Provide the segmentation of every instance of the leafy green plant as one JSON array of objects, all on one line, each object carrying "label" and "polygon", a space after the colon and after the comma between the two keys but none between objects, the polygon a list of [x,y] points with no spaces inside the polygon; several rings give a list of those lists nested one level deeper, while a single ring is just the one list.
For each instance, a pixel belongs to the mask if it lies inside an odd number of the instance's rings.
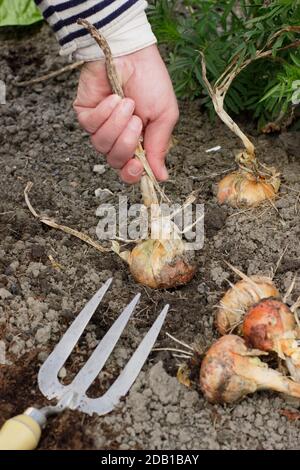
[{"label": "leafy green plant", "polygon": [[[300,79],[300,0],[183,0],[157,0],[150,6],[150,20],[160,43],[166,44],[168,65],[177,95],[182,98],[201,98],[203,104],[212,110],[212,104],[207,92],[202,76],[200,51],[204,54],[209,82],[215,83],[231,63],[237,65],[247,62],[247,66],[238,73],[231,85],[226,96],[225,104],[228,110],[235,114],[249,110],[258,121],[259,127],[290,110],[294,82]],[[271,49],[272,53],[256,59],[257,51]]]},{"label": "leafy green plant", "polygon": [[27,26],[42,20],[42,17],[40,12],[37,8],[33,0],[0,0],[0,26]]}]

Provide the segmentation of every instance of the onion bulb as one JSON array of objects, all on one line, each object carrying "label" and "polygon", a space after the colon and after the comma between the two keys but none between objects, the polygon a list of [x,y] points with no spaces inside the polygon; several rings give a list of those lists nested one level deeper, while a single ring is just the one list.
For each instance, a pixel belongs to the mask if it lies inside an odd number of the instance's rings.
[{"label": "onion bulb", "polygon": [[250,207],[254,207],[266,200],[271,200],[275,198],[280,186],[280,180],[276,174],[272,177],[267,177],[263,174],[246,171],[242,169],[238,170],[225,176],[219,183],[217,197],[220,204],[226,203],[234,207],[239,207],[243,206]]},{"label": "onion bulb", "polygon": [[296,322],[293,314],[286,304],[278,300],[270,298],[271,299],[264,299],[249,309],[245,317],[243,325],[243,334],[246,341],[249,346],[265,351],[273,351],[277,353],[280,358],[284,360],[291,375],[296,381],[300,382],[300,348],[298,347],[297,338],[299,335]]},{"label": "onion bulb", "polygon": [[271,297],[279,297],[280,295],[277,289],[270,278],[262,276],[254,275],[249,277],[234,268],[243,278],[230,288],[221,299],[216,318],[216,327],[221,335],[231,332],[236,328],[239,333],[241,330],[241,325],[244,315],[250,307],[256,303],[261,299]]},{"label": "onion bulb", "polygon": [[185,284],[191,280],[195,273],[196,266],[192,259],[192,255],[185,251],[184,244],[181,240],[173,241],[173,243],[166,243],[162,240],[158,240],[148,239],[136,245],[130,253],[127,260],[132,274],[136,282],[143,284],[152,288],[169,288]]},{"label": "onion bulb", "polygon": [[200,386],[206,398],[213,403],[231,403],[241,399],[248,394],[253,393],[258,390],[268,389],[284,393],[294,397],[300,398],[300,384],[296,383],[269,367],[259,359],[258,355],[260,351],[248,349],[244,340],[238,336],[232,335],[226,335],[215,342],[208,351],[201,365],[200,374]]}]

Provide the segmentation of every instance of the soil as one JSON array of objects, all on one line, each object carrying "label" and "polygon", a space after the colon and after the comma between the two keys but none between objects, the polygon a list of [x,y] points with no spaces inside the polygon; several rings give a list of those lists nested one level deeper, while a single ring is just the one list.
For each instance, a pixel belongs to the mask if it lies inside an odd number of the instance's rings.
[{"label": "soil", "polygon": [[[3,41],[0,53],[0,78],[7,84],[7,104],[0,106],[1,124],[0,130],[1,186],[0,215],[0,363],[0,425],[8,418],[33,404],[44,405],[48,401],[38,392],[37,369],[84,304],[107,277],[113,276],[114,282],[88,327],[85,335],[66,366],[68,377],[72,377],[84,362],[103,334],[137,292],[142,292],[142,297],[134,315],[104,371],[91,390],[94,397],[105,389],[117,375],[166,302],[172,306],[156,346],[175,347],[166,332],[203,351],[218,337],[213,325],[216,305],[230,282],[238,280],[224,261],[229,262],[248,274],[275,274],[275,283],[281,292],[285,292],[300,268],[299,222],[300,154],[289,143],[300,134],[288,132],[282,137],[261,135],[247,122],[241,123],[255,142],[262,162],[277,167],[284,177],[278,201],[250,211],[239,211],[218,205],[215,197],[217,180],[234,165],[234,153],[241,145],[219,121],[211,124],[198,102],[181,104],[181,118],[174,134],[179,143],[171,150],[168,160],[170,178],[164,187],[172,201],[181,202],[194,190],[200,190],[197,201],[205,204],[205,242],[203,248],[195,253],[199,271],[189,284],[179,289],[159,291],[144,288],[136,284],[122,260],[112,253],[101,253],[71,236],[41,224],[29,211],[25,203],[23,192],[28,181],[32,181],[31,201],[36,210],[54,218],[58,222],[83,231],[96,239],[95,230],[99,219],[95,214],[99,201],[94,190],[107,188],[113,193],[107,201],[116,202],[119,195],[127,195],[133,202],[139,200],[139,188],[123,185],[117,175],[93,149],[86,134],[78,126],[72,108],[79,70],[30,87],[17,88],[13,80],[25,80],[58,68],[66,62],[58,56],[58,47],[50,30],[46,26],[31,35]],[[209,405],[195,383],[190,390],[176,381],[177,359],[169,352],[153,352],[129,394],[110,415],[103,417],[85,415],[69,411],[50,420],[39,448],[63,449],[300,449],[299,420],[288,417],[297,416],[299,401],[267,392],[257,393],[232,406]],[[300,281],[297,281],[288,301],[292,303],[300,294]],[[99,174],[93,171],[94,164],[104,164]],[[221,151],[206,153],[207,149],[221,145]],[[287,246],[282,260],[275,273],[276,264]]]}]

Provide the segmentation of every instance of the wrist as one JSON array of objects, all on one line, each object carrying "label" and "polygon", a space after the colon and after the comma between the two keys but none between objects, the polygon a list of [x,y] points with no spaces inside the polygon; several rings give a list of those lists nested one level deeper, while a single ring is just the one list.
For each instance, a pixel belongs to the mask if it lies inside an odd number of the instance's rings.
[{"label": "wrist", "polygon": [[[105,37],[111,49],[113,57],[118,57],[132,53],[145,48],[156,43],[156,38],[153,33],[150,24],[144,11],[142,11],[128,22],[120,27],[105,34]],[[93,43],[85,47],[81,47],[74,51],[71,57],[76,60],[92,61],[104,59],[103,53],[97,44]]]}]

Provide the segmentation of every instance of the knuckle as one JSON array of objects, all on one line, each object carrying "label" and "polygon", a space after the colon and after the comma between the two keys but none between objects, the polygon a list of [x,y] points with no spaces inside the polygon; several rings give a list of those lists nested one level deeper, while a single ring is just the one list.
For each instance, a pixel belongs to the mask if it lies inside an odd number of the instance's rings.
[{"label": "knuckle", "polygon": [[110,146],[108,142],[107,142],[103,139],[99,139],[99,137],[93,136],[91,138],[91,142],[94,148],[99,152],[105,155],[107,154],[110,149]]},{"label": "knuckle", "polygon": [[121,134],[126,124],[126,121],[121,118],[120,117],[119,115],[115,114],[114,113],[110,119],[111,125],[113,129],[113,130],[116,135]]},{"label": "knuckle", "polygon": [[79,104],[80,102],[78,96],[78,94],[72,104],[72,106],[74,110],[74,111],[78,113],[78,109],[80,108],[80,104]]},{"label": "knuckle", "polygon": [[90,121],[90,116],[88,111],[77,111],[77,119],[81,127],[90,134],[94,132],[93,131]]},{"label": "knuckle", "polygon": [[108,154],[107,158],[107,162],[112,168],[116,169],[120,169],[124,166],[125,165],[123,164],[127,162],[122,162],[115,156]]},{"label": "knuckle", "polygon": [[85,129],[87,125],[86,118],[85,114],[83,113],[77,113],[77,119],[81,127]]},{"label": "knuckle", "polygon": [[120,139],[121,142],[120,143],[122,146],[125,154],[126,153],[133,153],[134,150],[137,144],[137,136],[132,132],[126,132]]}]

